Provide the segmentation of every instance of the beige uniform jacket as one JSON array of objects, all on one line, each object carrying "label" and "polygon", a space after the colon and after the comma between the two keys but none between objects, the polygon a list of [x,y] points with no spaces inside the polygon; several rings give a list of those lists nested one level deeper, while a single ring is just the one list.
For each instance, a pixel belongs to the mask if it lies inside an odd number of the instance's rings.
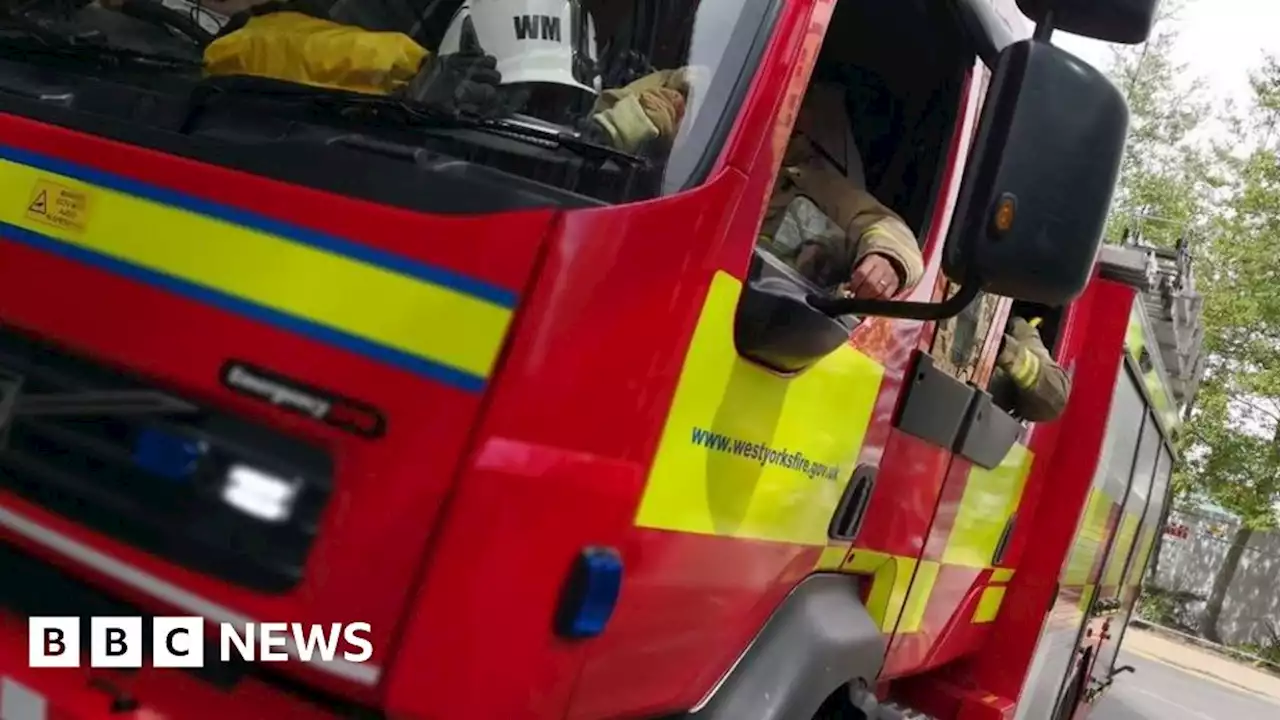
[{"label": "beige uniform jacket", "polygon": [[1012,369],[997,366],[993,374],[991,385],[993,398],[1000,407],[1030,421],[1043,422],[1057,419],[1065,408],[1070,392],[1071,382],[1063,368],[1055,362],[1042,340],[1037,330],[1015,317],[1009,323],[1010,328],[1016,323],[1023,325],[1021,340],[1023,347],[1035,355],[1037,359],[1035,377],[1029,387],[1021,387],[1011,378]]},{"label": "beige uniform jacket", "polygon": [[[786,149],[774,192],[769,202],[761,232],[763,242],[783,259],[796,264],[806,246],[816,246],[817,253],[810,252],[800,272],[822,287],[830,287],[847,281],[855,265],[871,253],[886,257],[897,271],[902,289],[914,287],[923,275],[922,255],[915,235],[899,216],[876,199],[862,185],[860,161],[853,146],[841,87],[815,84],[805,96],[791,140]],[[806,206],[817,209],[830,220],[826,230],[813,231],[814,223],[793,222]],[[787,225],[807,227],[788,233]],[[845,162],[843,171],[836,163]]]}]

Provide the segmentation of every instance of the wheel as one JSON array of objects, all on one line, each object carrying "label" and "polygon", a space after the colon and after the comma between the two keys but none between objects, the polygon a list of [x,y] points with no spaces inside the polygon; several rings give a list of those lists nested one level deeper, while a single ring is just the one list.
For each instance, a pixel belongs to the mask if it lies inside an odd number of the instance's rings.
[{"label": "wheel", "polygon": [[813,716],[813,720],[872,720],[863,712],[855,707],[849,696],[849,688],[845,685],[828,697]]}]

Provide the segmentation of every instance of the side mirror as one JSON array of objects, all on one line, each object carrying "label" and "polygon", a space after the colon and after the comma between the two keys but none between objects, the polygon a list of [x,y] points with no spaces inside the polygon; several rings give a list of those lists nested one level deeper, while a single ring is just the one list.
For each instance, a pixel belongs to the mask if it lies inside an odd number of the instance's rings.
[{"label": "side mirror", "polygon": [[852,323],[829,315],[808,303],[808,297],[814,288],[803,277],[768,252],[757,248],[754,253],[748,277],[737,309],[734,332],[737,349],[741,355],[777,372],[794,373],[803,370],[848,342],[852,328]]},{"label": "side mirror", "polygon": [[1138,44],[1146,41],[1152,30],[1160,0],[1017,0],[1018,7],[1025,15],[1036,22],[1047,23],[1057,30],[1107,42],[1126,44]]},{"label": "side mirror", "polygon": [[1000,54],[961,188],[944,255],[944,271],[950,279],[961,282],[976,280],[986,292],[1047,305],[1063,305],[1080,295],[1089,279],[1100,247],[1104,225],[1115,188],[1128,128],[1128,108],[1121,93],[1106,77],[1085,62],[1058,47],[1032,39],[1012,44]]}]

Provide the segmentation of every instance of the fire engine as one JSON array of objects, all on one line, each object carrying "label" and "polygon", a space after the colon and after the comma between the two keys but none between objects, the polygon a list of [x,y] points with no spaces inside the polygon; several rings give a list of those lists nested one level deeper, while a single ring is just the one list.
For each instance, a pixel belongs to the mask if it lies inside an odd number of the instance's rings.
[{"label": "fire engine", "polygon": [[[622,154],[534,118],[466,121],[329,90],[211,84],[198,63],[222,2],[31,2],[5,11],[0,37],[0,719],[249,718],[544,719],[1075,718],[1117,677],[1116,654],[1165,507],[1180,397],[1167,378],[1188,344],[1162,330],[1189,292],[1163,250],[1100,247],[1128,123],[1123,97],[1098,71],[1051,43],[1055,29],[1122,44],[1146,40],[1156,0],[715,0],[603,4],[594,20],[613,67],[698,65],[680,135],[661,161]],[[899,301],[831,299],[756,246],[757,234],[799,100],[812,74],[844,72],[871,189],[919,234],[926,279]],[[89,617],[199,615],[210,623],[368,623],[371,659],[266,663],[223,662],[210,642],[202,668],[31,668],[29,617]],[[996,406],[987,387],[1008,316],[1030,312],[1074,386],[1065,414],[1053,423],[1024,423]],[[403,32],[447,3],[335,2],[333,12],[411,13]]]}]

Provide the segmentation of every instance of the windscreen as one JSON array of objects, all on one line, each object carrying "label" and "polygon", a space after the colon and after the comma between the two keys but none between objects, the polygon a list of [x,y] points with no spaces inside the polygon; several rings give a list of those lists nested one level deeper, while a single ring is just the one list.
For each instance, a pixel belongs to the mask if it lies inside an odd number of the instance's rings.
[{"label": "windscreen", "polygon": [[[55,88],[32,88],[32,75],[0,71],[0,90],[188,135],[255,145],[312,138],[321,154],[339,135],[363,139],[345,147],[396,148],[407,158],[424,149],[609,202],[625,202],[679,190],[695,182],[715,156],[749,77],[770,3],[766,0],[297,0],[286,2],[241,0],[6,0],[0,23],[0,60],[57,71]],[[92,109],[80,101],[88,92],[62,92],[70,82],[95,82]],[[141,88],[153,97],[141,108],[135,91]]]}]

